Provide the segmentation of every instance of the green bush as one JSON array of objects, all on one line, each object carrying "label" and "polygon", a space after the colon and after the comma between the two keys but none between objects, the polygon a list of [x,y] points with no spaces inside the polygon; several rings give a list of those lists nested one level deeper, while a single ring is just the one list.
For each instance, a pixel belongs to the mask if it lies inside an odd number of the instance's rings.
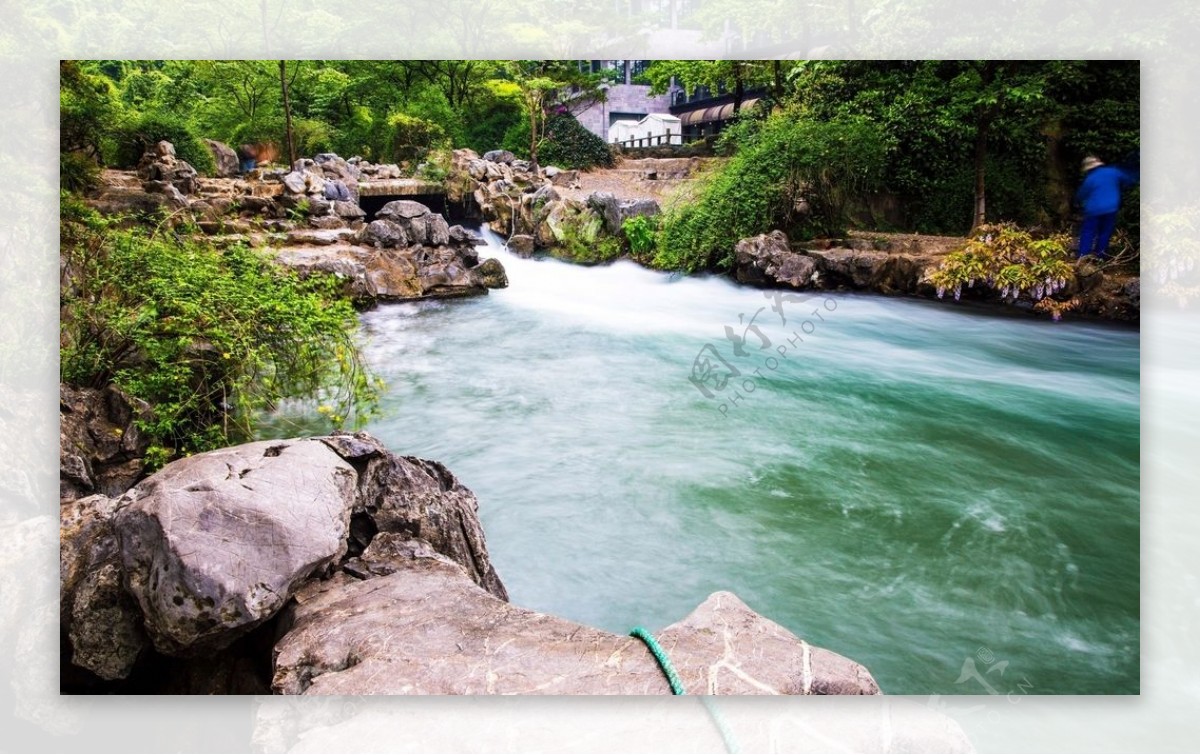
[{"label": "green bush", "polygon": [[[569,169],[587,169],[595,167],[610,167],[616,163],[613,154],[606,142],[586,129],[571,114],[557,113],[547,118],[543,140],[539,146],[538,159],[541,165],[552,165]],[[525,159],[529,158],[530,131],[527,118],[509,128],[504,137],[501,147]]]},{"label": "green bush", "polygon": [[738,240],[779,228],[794,236],[837,235],[844,232],[849,201],[865,196],[879,186],[889,145],[878,127],[864,119],[847,117],[825,122],[806,119],[788,111],[772,115],[759,126],[740,126],[735,155],[721,168],[704,179],[695,202],[670,209],[664,217],[658,248],[652,262],[658,268],[689,271],[729,269],[733,248]]},{"label": "green bush", "polygon": [[398,163],[408,163],[414,165],[425,158],[432,150],[450,146],[444,130],[438,123],[397,112],[388,116],[386,122],[388,129],[388,141],[391,158]]},{"label": "green bush", "polygon": [[60,153],[60,188],[70,192],[85,193],[99,186],[100,172],[100,166],[91,158],[78,152]]},{"label": "green bush", "polygon": [[61,214],[61,245],[66,274],[60,301],[61,380],[72,385],[100,387],[111,383],[150,403],[154,416],[141,427],[155,446],[157,460],[202,451],[251,437],[256,415],[286,397],[317,398],[323,414],[336,426],[366,418],[374,408],[379,386],[363,366],[353,338],[358,320],[349,302],[340,295],[336,279],[318,275],[302,281],[251,249],[237,245],[220,251],[199,240],[157,236],[144,227],[120,229],[121,219],[103,218],[64,193]]},{"label": "green bush", "polygon": [[660,216],[639,216],[627,218],[622,224],[622,231],[633,257],[640,261],[648,260],[657,246],[660,222]]},{"label": "green bush", "polygon": [[591,265],[600,264],[613,261],[622,255],[623,251],[620,239],[613,236],[606,235],[603,230],[603,220],[594,212],[585,208],[569,208],[563,216],[555,234],[557,243],[550,251],[555,256],[578,264]]},{"label": "green bush", "polygon": [[161,112],[148,112],[137,117],[114,132],[111,137],[113,144],[111,163],[115,168],[130,169],[135,167],[148,146],[163,140],[169,141],[174,145],[177,157],[188,162],[201,174],[210,175],[215,174],[215,161],[207,146],[184,118],[171,113]]}]

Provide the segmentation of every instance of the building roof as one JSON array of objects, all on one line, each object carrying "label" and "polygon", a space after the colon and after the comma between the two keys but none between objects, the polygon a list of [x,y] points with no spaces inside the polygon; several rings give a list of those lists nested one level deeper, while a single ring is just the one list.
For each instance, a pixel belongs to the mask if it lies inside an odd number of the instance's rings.
[{"label": "building roof", "polygon": [[[696,125],[702,123],[727,120],[734,115],[734,103],[730,102],[720,105],[716,105],[706,108],[692,110],[682,115],[682,124],[687,125]],[[742,103],[742,109],[746,110],[754,106],[760,101],[761,97],[748,97]]]}]

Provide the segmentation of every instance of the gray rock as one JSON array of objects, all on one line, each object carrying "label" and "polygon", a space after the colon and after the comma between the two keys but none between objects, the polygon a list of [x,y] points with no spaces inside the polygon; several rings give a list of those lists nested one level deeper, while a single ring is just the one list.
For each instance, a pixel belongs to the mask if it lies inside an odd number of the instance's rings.
[{"label": "gray rock", "polygon": [[444,245],[449,244],[451,240],[449,227],[444,217],[439,214],[430,214],[426,219],[426,242],[433,245]]},{"label": "gray rock", "polygon": [[320,197],[313,197],[308,199],[308,216],[315,217],[325,216],[333,214],[335,203]]},{"label": "gray rock", "polygon": [[335,201],[333,204],[333,210],[336,215],[345,219],[352,220],[365,218],[366,214],[357,203],[346,201]]},{"label": "gray rock", "polygon": [[397,223],[387,219],[377,219],[369,223],[359,231],[356,239],[358,243],[384,248],[395,248],[407,246],[410,242],[409,238],[404,228]]},{"label": "gray rock", "polygon": [[395,200],[386,204],[376,213],[377,217],[384,218],[416,218],[431,214],[430,208],[418,202],[410,200]]},{"label": "gray rock", "polygon": [[553,185],[563,187],[573,187],[579,185],[579,170],[571,169],[573,170],[560,170],[553,174],[545,173]]},{"label": "gray rock", "polygon": [[487,241],[479,235],[460,225],[454,225],[449,227],[448,233],[449,237],[449,243],[456,245],[462,245],[481,246],[486,245]]},{"label": "gray rock", "polygon": [[95,495],[63,502],[60,506],[60,623],[70,643],[71,663],[107,680],[123,679],[128,675],[147,642],[138,606],[124,589],[118,543],[112,522],[116,501],[104,495]]},{"label": "gray rock", "polygon": [[345,221],[337,216],[329,215],[313,216],[309,220],[309,225],[314,228],[325,230],[340,229],[345,227]]},{"label": "gray rock", "polygon": [[213,156],[216,169],[216,176],[226,178],[238,175],[240,171],[239,161],[236,152],[229,146],[221,142],[205,138],[204,142]]},{"label": "gray rock", "polygon": [[791,251],[786,234],[777,230],[770,233],[740,240],[735,246],[735,261],[734,276],[738,282],[764,286],[785,286],[798,289],[808,288],[814,281],[814,275],[817,271],[816,263],[811,257]]},{"label": "gray rock", "polygon": [[[466,578],[461,568],[436,558],[422,557],[414,546],[414,558],[389,561],[390,574],[357,581],[344,577],[316,586],[281,619],[286,631],[276,645],[272,689],[283,694],[336,695],[381,694],[671,694],[659,665],[639,639],[609,633],[519,607],[493,597]],[[688,617],[656,634],[690,694],[880,694],[867,669],[834,653],[814,647],[749,609],[731,593],[714,593]]]},{"label": "gray rock", "polygon": [[508,240],[507,244],[508,250],[520,257],[531,257],[535,248],[535,241],[533,236],[525,234],[518,234],[513,236]]},{"label": "gray rock", "polygon": [[347,186],[342,180],[336,179],[330,179],[325,182],[323,190],[324,198],[328,200],[348,202],[352,199],[351,194]]},{"label": "gray rock", "polygon": [[369,545],[360,556],[349,559],[341,565],[342,570],[355,578],[364,579],[374,576],[384,576],[403,570],[409,561],[416,559],[431,559],[452,565],[456,565],[454,561],[439,553],[425,540],[409,538],[398,533],[382,532],[374,536]]},{"label": "gray rock", "polygon": [[[287,231],[285,235],[285,243],[291,245],[305,245],[326,246],[349,240],[357,234],[354,230],[343,227],[340,219],[330,216],[310,219],[314,227],[310,228],[299,228]],[[319,221],[332,221],[335,225],[331,227],[323,227]]]},{"label": "gray rock", "polygon": [[490,289],[506,288],[508,284],[506,273],[501,263],[496,258],[487,258],[480,263],[475,269],[476,273],[485,286]]},{"label": "gray rock", "polygon": [[610,192],[593,192],[587,199],[587,204],[603,217],[606,231],[613,236],[621,233],[623,223],[626,219],[637,216],[652,216],[660,213],[660,208],[657,202],[652,199],[619,200]]},{"label": "gray rock", "polygon": [[505,150],[492,150],[484,153],[482,157],[483,161],[506,164],[510,164],[515,160],[515,156],[512,152]]},{"label": "gray rock", "polygon": [[119,500],[114,520],[128,589],[138,602],[154,646],[162,653],[193,655],[219,650],[276,613],[302,581],[345,554],[350,513],[354,505],[357,477],[354,469],[322,442],[301,440],[258,442],[179,459],[135,487]]},{"label": "gray rock", "polygon": [[490,561],[477,515],[478,503],[473,493],[462,485],[450,471],[437,462],[386,453],[370,460],[359,481],[357,510],[365,511],[380,532],[390,532],[425,540],[437,551],[459,564],[476,584],[499,599],[507,601],[507,594]]},{"label": "gray rock", "polygon": [[303,194],[306,190],[305,174],[295,170],[283,176],[283,182],[286,190],[295,194]]},{"label": "gray rock", "polygon": [[125,492],[143,475],[143,457],[149,441],[138,430],[138,422],[150,419],[150,408],[145,402],[132,398],[113,386],[101,390],[73,387],[60,383],[60,499],[68,500],[96,493],[115,497]]}]

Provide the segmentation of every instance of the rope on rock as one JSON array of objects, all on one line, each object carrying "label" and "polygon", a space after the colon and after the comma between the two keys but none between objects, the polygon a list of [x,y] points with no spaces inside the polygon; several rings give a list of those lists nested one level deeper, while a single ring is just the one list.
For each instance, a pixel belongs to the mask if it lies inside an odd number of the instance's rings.
[{"label": "rope on rock", "polygon": [[663,672],[667,679],[674,695],[686,695],[685,689],[666,653],[651,634],[645,629],[641,627],[636,627],[630,632],[631,636],[641,640],[647,647]]}]

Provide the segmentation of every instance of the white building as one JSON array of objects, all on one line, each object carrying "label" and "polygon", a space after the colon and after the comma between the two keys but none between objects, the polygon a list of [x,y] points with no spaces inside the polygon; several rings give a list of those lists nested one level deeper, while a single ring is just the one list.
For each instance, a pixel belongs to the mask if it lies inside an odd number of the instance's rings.
[{"label": "white building", "polygon": [[682,124],[681,119],[667,113],[651,113],[639,120],[625,119],[614,122],[608,130],[608,142],[630,146],[643,146],[678,145],[682,144]]}]

